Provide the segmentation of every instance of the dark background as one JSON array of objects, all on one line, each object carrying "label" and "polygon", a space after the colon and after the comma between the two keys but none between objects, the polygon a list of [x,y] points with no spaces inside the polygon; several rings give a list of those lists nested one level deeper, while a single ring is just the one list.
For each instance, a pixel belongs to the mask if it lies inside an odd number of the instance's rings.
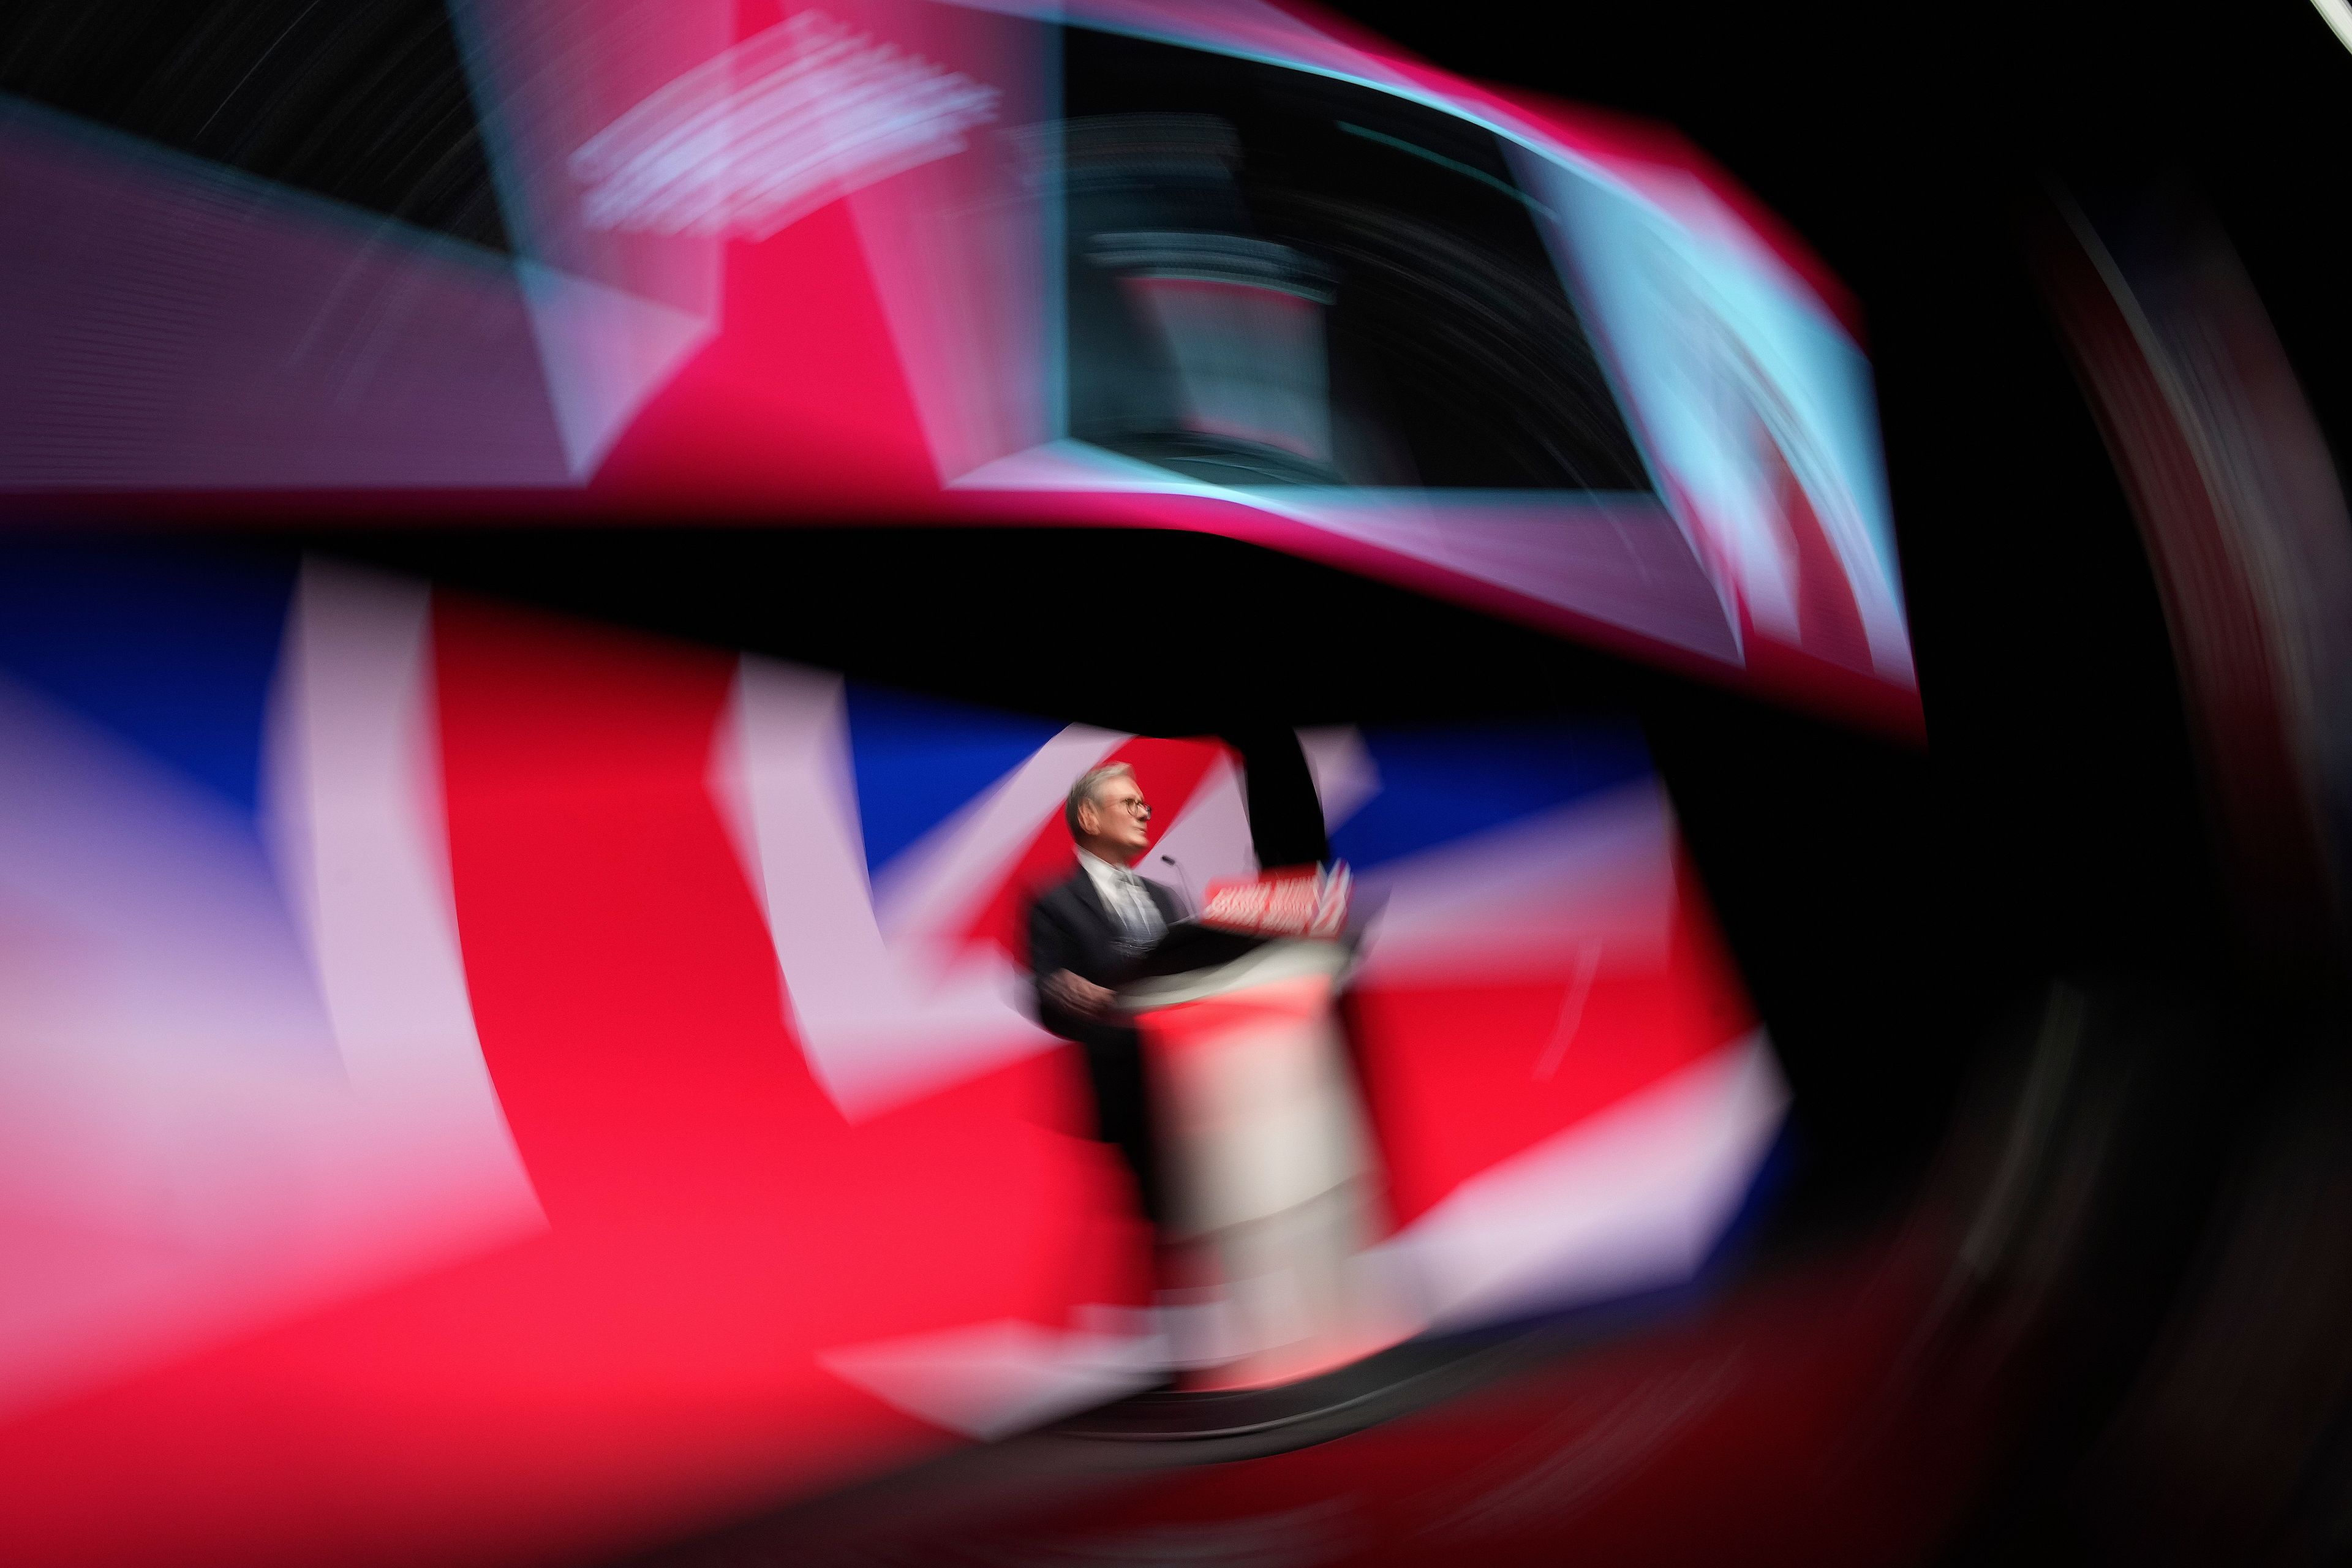
[{"label": "dark background", "polygon": [[[1627,704],[1642,714],[1701,869],[1798,1089],[1796,1184],[1784,1213],[1797,1228],[1887,1214],[1920,1171],[1990,1023],[2052,973],[2159,973],[2190,989],[2234,986],[2162,616],[2129,513],[2027,271],[2021,230],[2053,185],[2089,195],[2168,186],[2208,205],[2238,247],[2339,454],[2347,429],[2343,121],[2352,58],[2303,0],[2197,6],[1591,6],[1538,22],[1533,6],[1356,3],[1349,16],[1452,69],[1674,124],[1806,237],[1860,298],[1872,354],[1931,740],[1923,752],[1625,665],[1522,629],[1233,542],[1180,534],[702,529],[687,517],[629,531],[317,532],[314,543],[469,586],[671,634],[761,649],[953,696],[1145,731],[1425,719]],[[498,249],[507,244],[450,32],[436,0],[19,0],[0,21],[0,89]],[[1132,642],[1073,631],[1066,609],[1086,594],[1147,583],[1207,614],[1273,629],[1258,658],[1189,649],[1179,627],[1140,626]]]}]

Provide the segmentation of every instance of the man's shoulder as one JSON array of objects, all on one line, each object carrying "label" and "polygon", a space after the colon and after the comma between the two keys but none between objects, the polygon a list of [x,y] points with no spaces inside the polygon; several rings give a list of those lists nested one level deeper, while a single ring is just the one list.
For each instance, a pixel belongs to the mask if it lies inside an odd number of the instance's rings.
[{"label": "man's shoulder", "polygon": [[1035,885],[1030,896],[1032,906],[1046,906],[1081,899],[1080,886],[1086,877],[1083,868],[1074,867],[1068,875],[1056,879],[1042,881]]}]

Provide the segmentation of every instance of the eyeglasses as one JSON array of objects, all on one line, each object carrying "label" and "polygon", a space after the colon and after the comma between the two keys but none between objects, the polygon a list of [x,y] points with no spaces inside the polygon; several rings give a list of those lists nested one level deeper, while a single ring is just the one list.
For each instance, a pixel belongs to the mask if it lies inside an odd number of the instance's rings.
[{"label": "eyeglasses", "polygon": [[1139,817],[1148,820],[1152,814],[1152,807],[1139,797],[1102,803],[1108,806],[1121,808]]}]

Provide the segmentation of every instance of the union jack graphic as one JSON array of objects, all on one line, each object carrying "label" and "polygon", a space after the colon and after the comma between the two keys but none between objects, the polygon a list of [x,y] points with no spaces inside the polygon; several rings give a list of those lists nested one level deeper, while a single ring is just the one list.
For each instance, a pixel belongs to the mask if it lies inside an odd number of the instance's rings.
[{"label": "union jack graphic", "polygon": [[[1255,873],[1236,759],[1216,742],[1132,736],[950,706],[827,674],[556,620],[320,563],[260,571],[199,557],[11,544],[0,658],[0,910],[5,910],[0,1189],[13,1275],[0,1405],[21,1414],[105,1383],[131,1403],[222,1396],[326,1356],[379,1369],[388,1398],[488,1400],[501,1413],[431,1461],[584,1476],[616,1440],[634,1476],[673,1442],[739,1443],[776,1482],[1030,1425],[1128,1388],[1147,1373],[1141,1238],[1113,1159],[1087,1138],[1076,1069],[1023,1005],[1018,915],[1029,888],[1071,866],[1060,806],[1072,777],[1106,759],[1130,762],[1159,805],[1152,845],[1203,884]],[[1777,1133],[1785,1094],[1722,950],[1635,731],[1588,722],[1304,735],[1332,837],[1371,920],[1352,1000],[1355,1045],[1386,1181],[1381,1258],[1439,1330],[1684,1281],[1717,1246]],[[662,1421],[580,1421],[580,1411],[630,1409],[660,1389]]]}]

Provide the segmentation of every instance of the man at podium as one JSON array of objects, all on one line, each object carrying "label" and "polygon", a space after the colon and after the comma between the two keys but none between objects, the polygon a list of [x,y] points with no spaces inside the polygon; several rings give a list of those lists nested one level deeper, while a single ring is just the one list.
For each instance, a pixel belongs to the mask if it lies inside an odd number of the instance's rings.
[{"label": "man at podium", "polygon": [[1333,1005],[1351,956],[1345,867],[1293,866],[1210,889],[1208,909],[1183,920],[1173,892],[1130,869],[1148,847],[1149,807],[1129,767],[1116,764],[1086,773],[1071,787],[1065,813],[1078,851],[1075,874],[1038,896],[1030,910],[1030,952],[1041,1022],[1083,1048],[1096,1103],[1097,1137],[1117,1146],[1130,1171],[1157,1243],[1161,1331],[1183,1386],[1201,1391],[1270,1385],[1330,1370],[1405,1337],[1416,1326],[1366,1268],[1378,1173]]},{"label": "man at podium", "polygon": [[1085,773],[1071,785],[1065,816],[1076,847],[1077,866],[1070,877],[1038,895],[1029,912],[1029,949],[1040,1022],[1051,1032],[1081,1047],[1095,1102],[1097,1136],[1117,1148],[1133,1177],[1142,1210],[1157,1230],[1164,1227],[1168,1213],[1165,1184],[1138,1029],[1117,1007],[1114,987],[1181,913],[1174,892],[1130,869],[1146,850],[1150,810],[1130,766],[1118,763]]}]

